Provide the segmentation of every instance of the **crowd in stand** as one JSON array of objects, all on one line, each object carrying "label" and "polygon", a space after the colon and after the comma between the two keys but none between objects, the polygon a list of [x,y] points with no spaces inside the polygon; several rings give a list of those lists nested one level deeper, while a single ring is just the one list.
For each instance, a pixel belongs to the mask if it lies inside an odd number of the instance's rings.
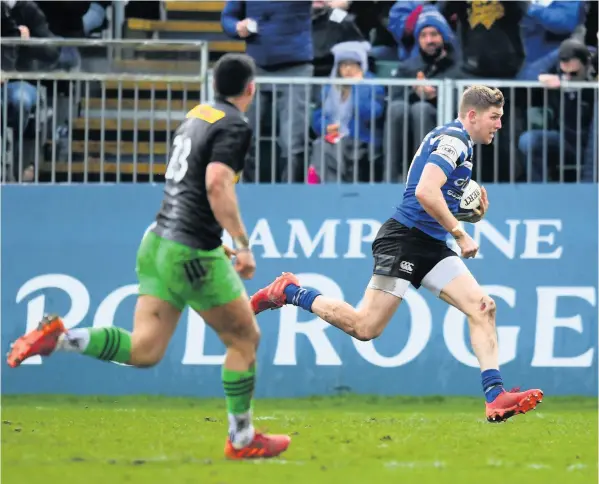
[{"label": "crowd in stand", "polygon": [[[482,180],[509,181],[511,142],[517,146],[516,180],[530,180],[557,179],[560,159],[566,164],[580,165],[580,172],[572,177],[592,182],[596,172],[597,102],[595,89],[559,90],[561,80],[590,81],[597,79],[597,1],[446,1],[351,2],[342,0],[308,2],[260,2],[228,1],[222,14],[223,29],[232,37],[246,40],[248,54],[256,60],[260,75],[291,77],[308,76],[354,78],[377,78],[381,62],[396,61],[395,79],[468,79],[525,80],[540,81],[551,90],[546,106],[542,89],[532,95],[532,106],[526,106],[526,91],[505,89],[506,102],[502,133],[495,146],[482,148]],[[276,103],[279,123],[280,167],[277,174],[281,180],[301,181],[305,178],[306,159],[310,159],[310,174],[323,181],[370,181],[373,171],[378,179],[400,180],[405,157],[416,150],[422,138],[437,122],[437,89],[432,86],[412,86],[408,88],[387,88],[359,85],[328,87],[306,96],[305,87],[278,87]],[[316,103],[312,118],[311,143],[304,143],[306,103],[310,99]],[[251,159],[244,178],[252,181],[261,176]],[[248,115],[255,127],[259,122],[255,109]],[[259,111],[265,117],[272,111],[262,105]],[[493,163],[494,150],[498,150],[499,166]],[[262,91],[268,95],[269,87],[263,86]],[[260,96],[264,104],[269,96]]]},{"label": "crowd in stand", "polygon": [[[1,12],[1,21],[0,30],[3,38],[16,37],[23,39],[36,38],[88,38],[94,31],[102,29],[106,23],[105,7],[112,2],[100,1],[48,1],[2,0],[0,4]],[[1,53],[1,68],[2,72],[70,71],[79,69],[81,61],[80,54],[77,48],[67,46],[59,47],[51,45],[26,46],[22,45],[3,45]],[[2,105],[2,116],[6,115],[6,126],[12,129],[14,140],[22,139],[26,131],[31,128],[38,97],[36,85],[26,81],[12,80],[6,81],[3,77],[0,81],[0,105]],[[23,174],[13,173],[14,178],[30,182],[34,177],[33,164],[25,163]],[[18,158],[22,143],[14,142],[11,148],[14,159]],[[15,164],[13,168],[17,170],[19,166]]]},{"label": "crowd in stand", "polygon": [[[549,90],[504,89],[506,101],[502,132],[493,146],[480,149],[481,181],[512,180],[510,157],[516,154],[516,180],[557,180],[560,162],[577,166],[573,178],[597,182],[597,90],[562,87],[562,81],[597,81],[597,1],[496,1],[326,1],[227,1],[221,16],[222,29],[231,37],[245,40],[247,53],[255,59],[260,76],[371,79],[390,77],[403,80],[484,79],[541,81]],[[438,89],[430,85],[385,86],[384,79],[380,85],[326,85],[322,88],[305,85],[264,85],[248,116],[255,130],[272,114],[271,103],[275,100],[276,124],[278,151],[275,177],[279,181],[364,181],[379,180],[402,181],[405,167],[424,135],[438,123]],[[113,2],[97,1],[54,2],[50,1],[1,0],[2,37],[85,38],[106,26],[106,7]],[[81,62],[77,48],[47,45],[32,47],[2,46],[2,71],[76,70]],[[25,81],[2,81],[0,103],[6,103],[7,123],[17,137],[31,126],[37,93],[34,85]],[[265,179],[251,152],[243,178],[248,181]],[[132,6],[151,11],[142,5],[159,2],[128,2]],[[306,118],[312,129],[306,130]]]}]

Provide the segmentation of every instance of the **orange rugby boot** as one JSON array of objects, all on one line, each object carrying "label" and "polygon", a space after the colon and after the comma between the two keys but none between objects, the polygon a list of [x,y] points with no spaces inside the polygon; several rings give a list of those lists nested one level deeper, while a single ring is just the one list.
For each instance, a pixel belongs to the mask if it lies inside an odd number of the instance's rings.
[{"label": "orange rugby boot", "polygon": [[486,417],[489,422],[503,422],[515,415],[519,414],[523,414],[535,409],[540,402],[541,404],[543,397],[543,391],[539,389],[533,389],[522,392],[517,388],[510,391],[503,391],[498,395],[494,401],[490,403],[486,403]]},{"label": "orange rugby boot", "polygon": [[59,336],[66,332],[63,322],[58,316],[54,315],[44,316],[37,328],[17,339],[13,344],[7,358],[8,365],[14,368],[18,366],[26,359],[36,355],[47,356],[53,352],[56,347]]},{"label": "orange rugby boot", "polygon": [[262,289],[256,292],[250,299],[251,305],[256,315],[266,310],[280,308],[286,304],[286,299],[285,292],[286,287],[292,284],[294,285],[301,286],[298,279],[293,273],[283,273],[282,275],[276,278],[274,282]]}]

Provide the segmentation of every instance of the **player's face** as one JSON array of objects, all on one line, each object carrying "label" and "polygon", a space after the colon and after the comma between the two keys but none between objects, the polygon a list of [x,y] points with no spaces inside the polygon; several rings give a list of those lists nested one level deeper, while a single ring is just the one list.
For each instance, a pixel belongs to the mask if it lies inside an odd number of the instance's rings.
[{"label": "player's face", "polygon": [[501,119],[503,115],[503,108],[492,107],[484,111],[477,113],[476,117],[477,119],[477,140],[473,141],[483,144],[491,144],[497,131],[502,127]]}]

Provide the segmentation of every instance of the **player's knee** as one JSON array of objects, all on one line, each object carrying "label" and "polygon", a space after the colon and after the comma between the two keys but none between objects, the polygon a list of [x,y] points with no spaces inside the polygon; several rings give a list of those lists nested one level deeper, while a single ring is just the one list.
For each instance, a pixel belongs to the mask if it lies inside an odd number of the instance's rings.
[{"label": "player's knee", "polygon": [[133,354],[130,363],[130,364],[138,368],[150,368],[154,366],[160,362],[164,354],[159,354],[155,352],[147,352],[139,353]]},{"label": "player's knee", "polygon": [[478,302],[469,315],[471,319],[475,322],[482,324],[495,323],[496,307],[495,301],[489,296],[485,295]]},{"label": "player's knee", "polygon": [[163,345],[159,344],[154,340],[150,338],[136,338],[133,335],[132,339],[131,358],[129,364],[130,364],[139,368],[149,368],[154,366],[160,362],[164,355],[166,347]]},{"label": "player's knee", "polygon": [[380,331],[367,327],[362,328],[356,328],[354,337],[359,340],[365,342],[370,341],[377,338],[381,333]]},{"label": "player's knee", "polygon": [[244,322],[239,324],[234,327],[234,333],[237,339],[241,339],[245,341],[253,343],[257,346],[259,342],[260,338],[260,330],[258,325],[254,318],[251,322]]},{"label": "player's knee", "polygon": [[229,347],[257,348],[260,340],[260,329],[255,319],[248,321],[239,321],[233,324],[230,324],[225,331],[220,333],[221,339],[226,346]]},{"label": "player's knee", "polygon": [[367,319],[358,316],[353,326],[354,328],[354,337],[359,340],[364,342],[373,340],[377,338],[382,332],[381,325],[372,325],[372,319]]}]

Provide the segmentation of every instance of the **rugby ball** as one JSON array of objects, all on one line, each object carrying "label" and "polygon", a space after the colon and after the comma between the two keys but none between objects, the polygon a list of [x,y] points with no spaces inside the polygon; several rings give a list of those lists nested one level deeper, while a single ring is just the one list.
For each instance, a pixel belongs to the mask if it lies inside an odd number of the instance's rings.
[{"label": "rugby ball", "polygon": [[481,189],[477,182],[471,179],[465,188],[461,197],[460,202],[460,208],[466,210],[472,210],[479,207],[482,194]]}]

